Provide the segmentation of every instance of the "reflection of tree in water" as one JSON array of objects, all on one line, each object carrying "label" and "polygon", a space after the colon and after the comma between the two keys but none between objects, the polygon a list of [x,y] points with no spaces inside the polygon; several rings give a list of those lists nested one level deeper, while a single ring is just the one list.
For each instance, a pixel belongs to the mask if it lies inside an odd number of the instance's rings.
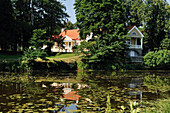
[{"label": "reflection of tree in water", "polygon": [[158,97],[161,93],[161,95],[165,95],[166,97],[166,93],[167,95],[170,91],[170,79],[159,76],[156,76],[154,73],[153,75],[149,75],[144,77],[144,86],[147,86],[147,89],[149,92],[156,93],[156,94]]},{"label": "reflection of tree in water", "polygon": [[42,94],[46,92],[45,89],[42,88],[40,84],[33,82],[24,82],[23,84],[22,82],[22,87],[23,91],[22,89],[23,93],[24,93],[28,95],[29,95],[30,99],[31,100],[32,100],[36,101],[37,99],[37,95],[38,95]]},{"label": "reflection of tree in water", "polygon": [[[81,99],[80,103],[85,105],[87,100],[91,100],[91,104],[90,101],[89,104],[91,107],[93,103],[94,106],[98,106],[102,111],[102,108],[106,108],[106,104],[108,93],[110,96],[110,100],[112,108],[117,109],[121,109],[117,106],[123,106],[121,105],[129,106],[129,103],[130,99],[133,99],[132,96],[135,96],[134,100],[135,99],[137,99],[137,95],[139,95],[139,102],[142,98],[142,94],[141,87],[143,80],[140,78],[134,78],[124,75],[120,75],[115,72],[111,72],[113,73],[109,73],[109,75],[103,74],[101,73],[100,75],[92,73],[90,74],[86,74],[84,73],[82,78],[88,85],[89,83],[90,88],[84,88],[84,89],[79,91],[80,95],[82,95],[82,99]],[[127,87],[130,86],[132,87]],[[79,77],[80,79],[80,76]]]},{"label": "reflection of tree in water", "polygon": [[[103,76],[91,77],[90,75],[89,79],[86,80],[87,84],[89,84],[90,88],[85,88],[79,91],[80,95],[83,95],[80,104],[84,105],[86,104],[90,104],[91,107],[93,103],[94,107],[96,106],[100,108],[100,109],[102,108],[106,108],[106,104],[107,98],[108,93],[110,93],[111,103],[113,103],[115,104],[112,104],[112,108],[114,105],[114,108],[120,104],[114,100],[117,99],[118,101],[118,98],[115,98],[122,95],[121,92],[121,86],[120,88],[116,86],[119,84],[122,86],[122,85],[126,85],[121,83],[124,81],[118,81],[113,78],[110,80],[111,79],[107,79],[107,76]],[[88,103],[86,102],[87,100],[88,102]],[[120,98],[119,100],[121,100]]]}]

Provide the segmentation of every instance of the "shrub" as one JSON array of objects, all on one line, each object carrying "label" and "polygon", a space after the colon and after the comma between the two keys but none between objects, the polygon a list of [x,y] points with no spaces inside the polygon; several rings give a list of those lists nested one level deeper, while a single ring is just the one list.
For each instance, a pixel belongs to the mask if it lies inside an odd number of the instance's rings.
[{"label": "shrub", "polygon": [[164,49],[170,50],[170,39],[166,38],[163,40],[162,40],[161,44],[161,48]]},{"label": "shrub", "polygon": [[125,64],[124,67],[125,70],[145,70],[147,68],[142,64]]},{"label": "shrub", "polygon": [[18,71],[18,68],[20,64],[19,65],[19,61],[12,61],[14,62],[8,61],[2,61],[0,64],[0,71],[8,71],[13,72],[14,71]]},{"label": "shrub", "polygon": [[149,67],[152,68],[159,68],[164,67],[170,65],[170,50],[162,50],[158,51],[154,51],[156,52],[152,51],[148,53],[144,56],[144,64]]}]

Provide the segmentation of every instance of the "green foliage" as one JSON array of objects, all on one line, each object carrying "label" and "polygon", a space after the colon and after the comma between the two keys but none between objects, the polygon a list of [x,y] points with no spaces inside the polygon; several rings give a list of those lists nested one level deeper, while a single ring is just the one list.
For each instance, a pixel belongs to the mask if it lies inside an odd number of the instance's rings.
[{"label": "green foliage", "polygon": [[68,20],[66,21],[64,21],[64,28],[67,30],[71,29],[75,29],[76,28],[75,24],[74,24]]},{"label": "green foliage", "polygon": [[166,0],[157,0],[153,1],[147,0],[145,2],[146,6],[145,11],[145,30],[146,32],[144,40],[144,44],[145,48],[152,50],[152,51],[159,48],[162,40],[167,37],[169,30],[169,26],[168,28],[169,22],[169,13],[168,9],[169,5]]},{"label": "green foliage", "polygon": [[106,105],[106,109],[105,113],[112,113],[111,107],[110,98],[110,97],[108,93]]},{"label": "green foliage", "polygon": [[[124,56],[126,48],[127,47],[124,42],[123,36],[117,36],[118,33],[114,33],[116,34],[106,34],[101,37],[97,37],[99,38],[94,41],[86,42],[85,42],[79,47],[81,51],[84,55],[82,60],[84,64],[88,64],[90,66],[85,66],[92,69],[109,69],[118,70],[122,68],[124,60],[125,60],[125,56]],[[116,41],[113,41],[114,40]]]},{"label": "green foliage", "polygon": [[[93,36],[90,42],[83,42],[81,48],[80,46],[81,52],[85,54],[84,55],[82,61],[85,65],[86,64],[90,66],[86,66],[90,69],[112,69],[117,70],[121,68],[125,58],[124,54],[127,47],[125,43],[126,37],[125,39],[126,32],[124,28],[126,26],[124,26],[126,22],[125,14],[123,13],[126,9],[122,6],[121,2],[115,0],[111,1],[107,0],[101,1],[94,1],[96,2],[84,0],[82,1],[76,0],[75,6],[76,12],[77,21],[77,25],[80,29],[80,35],[82,39],[92,32]],[[106,8],[108,10],[103,10]]]},{"label": "green foliage", "polygon": [[169,91],[170,81],[170,80],[165,78],[161,78],[160,76],[156,76],[154,73],[153,75],[149,75],[144,77],[144,85],[148,87],[149,88],[150,88],[154,89],[157,94],[159,90],[160,93],[163,93]]},{"label": "green foliage", "polygon": [[170,63],[170,50],[162,50],[158,51],[154,51],[156,52],[152,51],[148,53],[144,56],[144,64],[149,67],[151,68],[156,67],[168,66]]},{"label": "green foliage", "polygon": [[125,64],[124,67],[125,70],[145,70],[147,68],[142,64]]},{"label": "green foliage", "polygon": [[86,42],[87,41],[83,41],[82,40],[81,45],[75,47],[74,50],[75,52],[79,53],[80,50],[85,56],[86,56],[93,53],[91,52],[95,50],[95,48],[94,47],[96,43],[96,41],[92,41]]},{"label": "green foliage", "polygon": [[24,52],[24,57],[23,55],[22,60],[28,60],[26,61],[36,60],[38,58],[42,58],[43,60],[46,56],[46,52],[43,51],[45,50],[39,49],[26,49]]},{"label": "green foliage", "polygon": [[44,50],[38,49],[25,49],[24,52],[24,54],[22,58],[20,63],[20,67],[18,67],[24,70],[31,70],[33,65],[34,65],[34,61],[38,58],[44,59],[46,55],[46,51],[45,53]]},{"label": "green foliage", "polygon": [[130,102],[130,113],[139,113],[140,111],[140,109],[138,107],[139,103],[131,101]]},{"label": "green foliage", "polygon": [[62,24],[63,18],[67,19],[68,15],[65,12],[65,6],[60,2],[62,1],[54,0],[1,0],[0,5],[1,11],[0,15],[2,18],[0,19],[0,23],[2,23],[0,30],[0,38],[1,40],[0,45],[1,49],[7,51],[7,50],[18,51],[23,51],[23,47],[24,48],[29,46],[29,41],[32,35],[34,29],[45,29],[46,33],[46,38],[50,37],[51,39],[53,35],[57,33],[58,34],[57,30],[61,28]]},{"label": "green foliage", "polygon": [[147,113],[169,113],[170,109],[170,98],[169,97],[166,99],[160,99],[162,100],[159,99],[155,101],[149,102],[143,102],[143,107],[144,105],[143,111],[145,111]]},{"label": "green foliage", "polygon": [[47,38],[44,37],[44,34],[47,32],[44,30],[38,29],[34,29],[36,30],[33,30],[33,35],[30,40],[29,42],[31,46],[29,46],[35,49],[41,49],[46,42],[47,44],[48,39],[47,41]]},{"label": "green foliage", "polygon": [[126,7],[126,18],[128,22],[128,26],[131,26],[136,25],[137,27],[141,26],[145,16],[144,17],[145,13],[145,7],[146,7],[143,1],[144,0],[125,0],[125,4],[124,4]]},{"label": "green foliage", "polygon": [[170,39],[166,38],[162,40],[161,44],[161,48],[164,49],[170,50]]},{"label": "green foliage", "polygon": [[9,72],[13,72],[18,71],[18,66],[20,66],[20,65],[19,61],[11,61],[13,62],[9,61],[3,61],[1,62],[0,63],[0,71]]},{"label": "green foliage", "polygon": [[[14,22],[15,22],[13,13],[14,13],[11,1],[9,0],[1,0],[0,3],[0,11],[1,9],[0,16],[1,17],[0,20],[1,25],[0,30],[0,46],[1,50],[7,51],[8,48],[9,50],[9,45],[11,45],[11,43],[15,43],[16,42],[15,27],[14,28],[15,24]],[[12,45],[11,47],[12,51],[14,49]]]}]

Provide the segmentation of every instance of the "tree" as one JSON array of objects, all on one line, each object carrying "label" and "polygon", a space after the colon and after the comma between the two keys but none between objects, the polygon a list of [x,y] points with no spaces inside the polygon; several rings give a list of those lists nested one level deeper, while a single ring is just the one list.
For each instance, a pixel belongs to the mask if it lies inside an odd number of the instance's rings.
[{"label": "tree", "polygon": [[54,42],[56,42],[58,47],[59,47],[59,52],[60,50],[60,49],[64,49],[65,48],[64,45],[64,41],[65,37],[60,37],[62,36],[59,37],[54,39]]},{"label": "tree", "polygon": [[32,23],[32,13],[36,11],[35,7],[34,3],[35,5],[35,0],[11,0],[13,4],[14,13],[15,19],[15,23],[16,27],[14,28],[17,36],[17,39],[15,43],[17,44],[17,50],[19,51],[23,51],[25,47],[28,47],[29,45],[29,43],[28,43],[32,35],[32,30],[33,32],[34,27]]},{"label": "tree", "polygon": [[166,26],[169,24],[168,9],[165,7],[169,6],[167,2],[165,1],[167,0],[146,0],[146,7],[147,5],[145,13],[146,16],[145,21],[146,23],[145,27],[145,31],[147,31],[147,35],[145,35],[144,41],[146,46],[148,47],[145,47],[151,50],[154,50],[159,48],[160,47],[160,43],[163,39],[167,37],[167,33],[169,33],[166,31],[169,31],[169,27]]},{"label": "tree", "polygon": [[90,33],[91,32],[93,32],[93,40],[97,43],[90,49],[89,53],[81,60],[86,64],[90,64],[88,68],[97,69],[120,69],[120,68],[124,61],[125,57],[125,51],[127,47],[125,43],[126,38],[125,37],[126,34],[125,27],[126,20],[124,12],[125,10],[124,6],[122,6],[122,3],[116,0],[111,0],[113,1],[107,0],[100,0],[96,1],[92,0],[76,0],[75,6],[76,12],[77,21],[77,25],[80,31],[80,35],[82,39],[86,37],[86,35]]},{"label": "tree", "polygon": [[68,20],[66,21],[64,21],[64,28],[67,29],[75,29],[76,28],[74,24]]},{"label": "tree", "polygon": [[[34,28],[35,29],[45,29],[47,34],[46,39],[48,39],[48,37],[52,37],[53,34],[56,34],[56,29],[60,29],[62,25],[62,20],[63,22],[68,16],[65,12],[65,7],[60,1],[54,0],[7,0],[2,0],[0,6],[1,6],[1,10],[0,14],[1,18],[0,21],[2,25],[0,29],[0,39],[1,37],[0,48],[3,50],[8,50],[6,49],[22,51],[24,47],[29,47],[29,41],[33,33]],[[51,40],[54,38],[50,38]]]},{"label": "tree", "polygon": [[46,44],[48,40],[44,37],[44,36],[46,32],[45,30],[38,29],[34,29],[36,30],[33,30],[33,35],[29,42],[31,46],[30,47],[37,49],[41,49],[43,46],[44,45]]},{"label": "tree", "polygon": [[0,18],[1,16],[0,21],[1,25],[0,30],[0,47],[1,49],[6,51],[7,49],[12,48],[11,45],[12,47],[14,40],[15,42],[15,33],[13,28],[14,26],[14,14],[11,1],[9,0],[1,0],[0,3]]},{"label": "tree", "polygon": [[145,5],[143,1],[144,0],[125,0],[126,12],[125,11],[126,15],[126,18],[128,22],[128,24],[127,22],[128,26],[131,26],[136,25],[138,27],[142,25],[143,25],[144,17],[145,19],[144,13],[145,9]]},{"label": "tree", "polygon": [[42,24],[40,24],[44,26],[43,30],[45,28],[46,28],[48,36],[50,36],[50,40],[54,39],[52,37],[52,36],[54,33],[55,29],[58,29],[56,28],[62,26],[62,21],[65,21],[63,20],[69,16],[65,13],[65,6],[60,3],[62,2],[55,0],[43,0],[41,1],[40,2],[38,6],[39,10],[40,13],[41,11],[42,19]]}]

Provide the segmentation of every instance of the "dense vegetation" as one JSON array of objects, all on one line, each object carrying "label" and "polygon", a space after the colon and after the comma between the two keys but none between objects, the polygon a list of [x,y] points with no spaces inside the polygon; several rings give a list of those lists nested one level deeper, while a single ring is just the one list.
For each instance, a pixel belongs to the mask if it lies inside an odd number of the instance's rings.
[{"label": "dense vegetation", "polygon": [[[76,11],[77,15],[77,24],[80,29],[81,35],[83,37],[85,37],[88,33],[93,32],[93,36],[97,38],[93,38],[93,39],[90,50],[86,50],[88,49],[85,50],[89,52],[83,52],[86,54],[83,59],[82,61],[86,66],[86,68],[97,69],[120,69],[122,65],[125,61],[125,51],[127,47],[125,43],[126,37],[125,39],[126,31],[124,28],[125,26],[125,16],[126,15],[121,12],[125,12],[125,7],[123,7],[121,2],[114,0],[116,1],[98,1],[94,2],[83,0],[85,1],[81,1],[77,0],[75,6]],[[107,7],[107,11],[103,9]],[[87,47],[91,44],[86,44],[88,45],[84,47]]]},{"label": "dense vegetation", "polygon": [[[144,35],[143,53],[144,54],[151,50],[155,52],[152,52],[152,55],[150,54],[145,57],[145,62],[143,63],[149,67],[158,67],[161,64],[161,68],[164,64],[167,65],[168,58],[169,56],[163,53],[161,54],[161,51],[164,52],[166,48],[166,51],[169,51],[169,33],[170,32],[169,25],[170,24],[169,19],[170,15],[169,9],[170,5],[168,4],[166,0],[121,0],[121,2],[119,0],[76,0],[74,5],[75,5],[76,17],[77,17],[77,21],[75,25],[67,20],[68,15],[65,12],[66,7],[62,4],[62,0],[1,0],[0,9],[1,10],[0,15],[2,18],[0,19],[0,22],[2,24],[0,29],[0,48],[2,51],[24,51],[24,55],[20,64],[35,61],[35,59],[46,57],[47,55],[51,55],[51,47],[54,41],[59,42],[62,48],[63,42],[59,40],[53,40],[52,36],[53,34],[59,34],[62,27],[65,27],[66,29],[73,29],[78,27],[80,31],[80,37],[81,39],[85,39],[87,35],[89,35],[92,32],[93,36],[92,39],[89,42],[83,42],[80,47],[77,47],[78,52],[81,51],[83,53],[82,61],[78,62],[78,67],[83,69],[113,69],[114,70],[124,69],[137,69],[135,67],[140,67],[140,66],[126,65],[126,53],[128,46],[125,44],[127,30],[125,28],[136,24],[137,27],[142,26],[140,29]],[[155,56],[155,54],[159,56],[164,55],[164,58],[159,59],[159,61],[157,59],[155,64],[149,62],[154,61],[154,57],[152,57],[152,60],[150,56]],[[41,50],[43,45],[47,45],[46,50]],[[150,61],[146,60],[147,56],[150,57]],[[162,63],[162,61],[165,63]]]},{"label": "dense vegetation", "polygon": [[[167,71],[158,72],[154,71],[130,71],[126,72],[96,71],[81,71],[69,73],[67,72],[59,73],[24,73],[20,74],[12,73],[1,73],[0,80],[1,89],[0,89],[3,93],[0,94],[0,100],[1,98],[0,107],[1,105],[0,111],[5,112],[11,111],[12,112],[30,112],[28,111],[37,112],[49,112],[60,111],[63,106],[70,106],[71,104],[75,104],[74,100],[70,100],[64,99],[66,101],[63,101],[60,99],[64,89],[58,85],[58,87],[50,85],[53,84],[72,83],[72,91],[78,92],[77,94],[81,96],[79,100],[76,112],[80,112],[97,113],[101,112],[106,113],[136,113],[141,112],[148,113],[152,112],[157,113],[157,112],[164,113],[168,113],[169,109],[170,100],[169,96],[170,84],[170,80]],[[88,87],[78,88],[78,84],[85,85]],[[66,74],[68,76],[62,76]],[[42,87],[43,85],[48,87]],[[140,97],[142,94],[142,98]]]},{"label": "dense vegetation", "polygon": [[169,69],[170,65],[170,39],[166,38],[161,42],[161,48],[160,46],[159,50],[153,51],[148,52],[144,57],[144,64],[150,68],[153,69]]},{"label": "dense vegetation", "polygon": [[0,20],[1,25],[0,32],[0,46],[1,50],[8,51],[6,50],[19,51],[23,51],[25,47],[29,47],[29,41],[32,36],[34,28],[35,29],[42,29],[46,31],[46,35],[45,39],[48,40],[48,37],[50,37],[54,34],[58,34],[63,26],[62,22],[66,20],[65,19],[69,16],[65,13],[65,7],[60,1],[54,0],[1,0],[0,3],[1,7],[0,5],[1,10],[0,14],[2,18]]},{"label": "dense vegetation", "polygon": [[[80,29],[80,35],[82,39],[84,38],[92,32],[93,36],[92,40],[88,42],[83,42],[81,46],[77,49],[81,50],[84,55],[81,63],[80,61],[80,66],[84,69],[111,69],[115,70],[123,68],[126,60],[125,52],[127,48],[125,44],[126,36],[127,31],[123,28],[134,25],[138,26],[144,26],[141,30],[145,35],[144,40],[144,53],[147,53],[148,50],[155,50],[159,49],[162,40],[168,37],[169,27],[168,28],[169,22],[169,6],[166,0],[159,0],[155,1],[145,0],[136,0],[138,1],[130,0],[122,0],[121,2],[117,0],[98,0],[94,2],[93,0],[76,0],[75,6],[76,12],[77,21],[77,25]],[[166,57],[167,60],[167,56]]]}]

